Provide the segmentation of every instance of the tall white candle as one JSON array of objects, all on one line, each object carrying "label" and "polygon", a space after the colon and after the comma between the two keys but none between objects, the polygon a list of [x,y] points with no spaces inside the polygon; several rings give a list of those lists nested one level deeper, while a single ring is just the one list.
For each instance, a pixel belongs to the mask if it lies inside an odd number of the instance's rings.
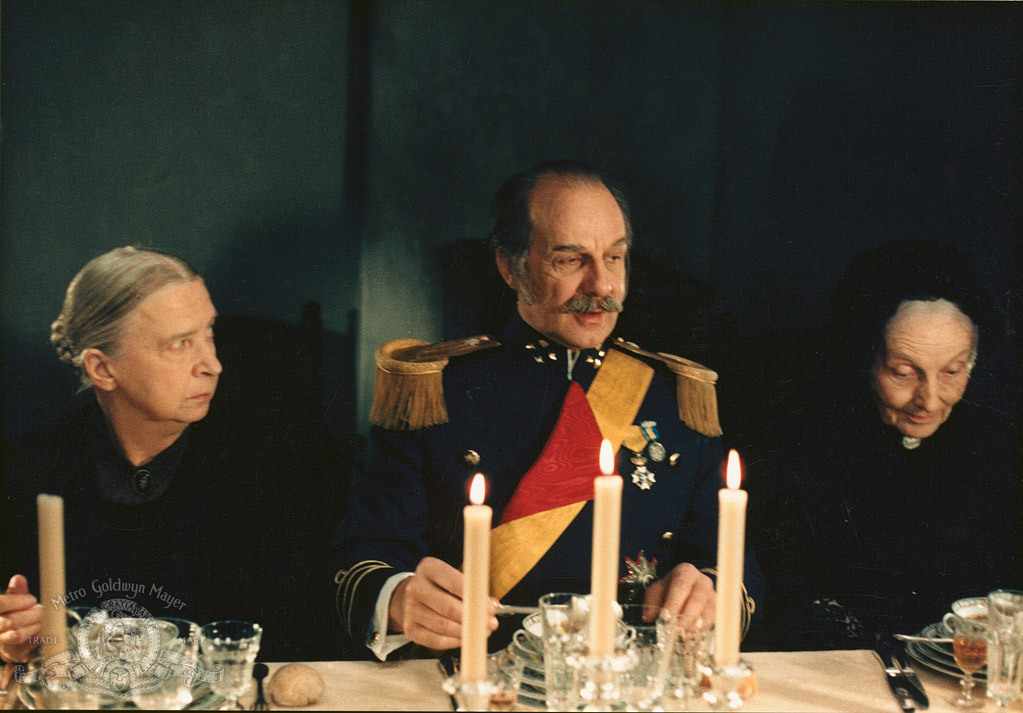
[{"label": "tall white candle", "polygon": [[742,600],[742,580],[744,561],[745,522],[747,501],[747,493],[739,488],[741,481],[741,466],[737,452],[731,449],[728,456],[726,475],[727,488],[719,490],[719,521],[717,567],[717,585],[715,662],[720,666],[738,664],[741,634]]},{"label": "tall white candle", "polygon": [[614,609],[617,593],[622,484],[622,478],[614,474],[614,455],[609,441],[605,439],[602,443],[600,457],[601,476],[595,478],[594,491],[594,516],[592,546],[591,593],[590,616],[590,646],[592,655],[607,655],[613,653],[616,625]]},{"label": "tall white candle", "polygon": [[470,487],[470,504],[464,508],[463,578],[462,605],[463,603],[460,678],[464,682],[476,682],[485,680],[487,673],[487,658],[490,536],[492,513],[491,507],[482,504],[485,498],[486,482],[482,474],[476,473]]},{"label": "tall white candle", "polygon": [[67,642],[66,602],[63,499],[59,496],[39,494],[37,498],[37,510],[39,539],[40,601],[43,607],[41,629],[43,661],[66,650]]}]

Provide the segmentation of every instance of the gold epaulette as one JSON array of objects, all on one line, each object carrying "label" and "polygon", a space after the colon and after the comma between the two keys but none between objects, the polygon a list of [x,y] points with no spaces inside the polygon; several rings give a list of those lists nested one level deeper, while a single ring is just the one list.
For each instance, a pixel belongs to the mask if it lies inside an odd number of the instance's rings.
[{"label": "gold epaulette", "polygon": [[715,385],[719,375],[710,369],[690,360],[670,354],[645,350],[619,337],[614,340],[613,345],[617,348],[663,362],[676,376],[677,401],[680,419],[689,427],[705,435],[713,437],[723,435],[719,421]]},{"label": "gold epaulette", "polygon": [[447,422],[448,418],[443,394],[442,373],[450,358],[497,346],[499,342],[491,337],[484,335],[433,344],[415,339],[398,339],[380,346],[375,355],[377,366],[374,396],[370,417],[372,423],[391,430],[415,430]]}]

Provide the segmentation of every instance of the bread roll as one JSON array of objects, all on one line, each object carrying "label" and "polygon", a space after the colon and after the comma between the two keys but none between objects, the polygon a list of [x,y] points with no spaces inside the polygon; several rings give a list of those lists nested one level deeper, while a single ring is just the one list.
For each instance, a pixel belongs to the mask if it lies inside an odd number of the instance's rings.
[{"label": "bread roll", "polygon": [[278,668],[271,677],[268,684],[268,692],[274,702],[278,705],[292,707],[309,705],[318,702],[324,691],[324,681],[318,672],[305,664],[291,663]]}]

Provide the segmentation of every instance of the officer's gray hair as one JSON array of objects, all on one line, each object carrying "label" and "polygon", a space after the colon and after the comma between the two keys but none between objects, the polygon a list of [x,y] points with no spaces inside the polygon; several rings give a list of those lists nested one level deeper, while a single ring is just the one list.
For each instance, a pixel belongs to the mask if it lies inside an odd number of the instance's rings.
[{"label": "officer's gray hair", "polygon": [[93,386],[83,366],[82,354],[86,349],[95,348],[108,355],[116,355],[128,316],[142,301],[168,285],[189,282],[199,278],[198,273],[182,259],[154,250],[127,246],[114,249],[91,260],[77,273],[68,286],[60,315],[52,324],[50,340],[62,362],[79,372],[83,389]]},{"label": "officer's gray hair", "polygon": [[498,190],[492,202],[492,225],[489,237],[495,253],[508,259],[519,293],[526,303],[532,303],[534,296],[532,281],[526,268],[526,262],[531,242],[532,226],[529,211],[529,200],[532,192],[543,179],[556,178],[592,185],[605,185],[615,199],[623,215],[627,239],[631,243],[633,234],[626,199],[618,188],[609,184],[596,169],[580,162],[564,159],[541,163],[524,172],[513,175]]}]

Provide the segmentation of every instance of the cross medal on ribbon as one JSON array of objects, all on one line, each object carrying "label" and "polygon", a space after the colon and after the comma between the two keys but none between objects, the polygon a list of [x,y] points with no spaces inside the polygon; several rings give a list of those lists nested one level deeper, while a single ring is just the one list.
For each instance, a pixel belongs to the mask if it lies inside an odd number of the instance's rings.
[{"label": "cross medal on ribbon", "polygon": [[633,430],[625,440],[624,444],[632,453],[630,460],[635,467],[631,477],[633,483],[642,490],[649,490],[656,481],[654,473],[646,467],[648,459],[657,462],[663,461],[666,456],[666,449],[657,439],[659,435],[654,421],[642,421],[638,427],[634,425]]}]

